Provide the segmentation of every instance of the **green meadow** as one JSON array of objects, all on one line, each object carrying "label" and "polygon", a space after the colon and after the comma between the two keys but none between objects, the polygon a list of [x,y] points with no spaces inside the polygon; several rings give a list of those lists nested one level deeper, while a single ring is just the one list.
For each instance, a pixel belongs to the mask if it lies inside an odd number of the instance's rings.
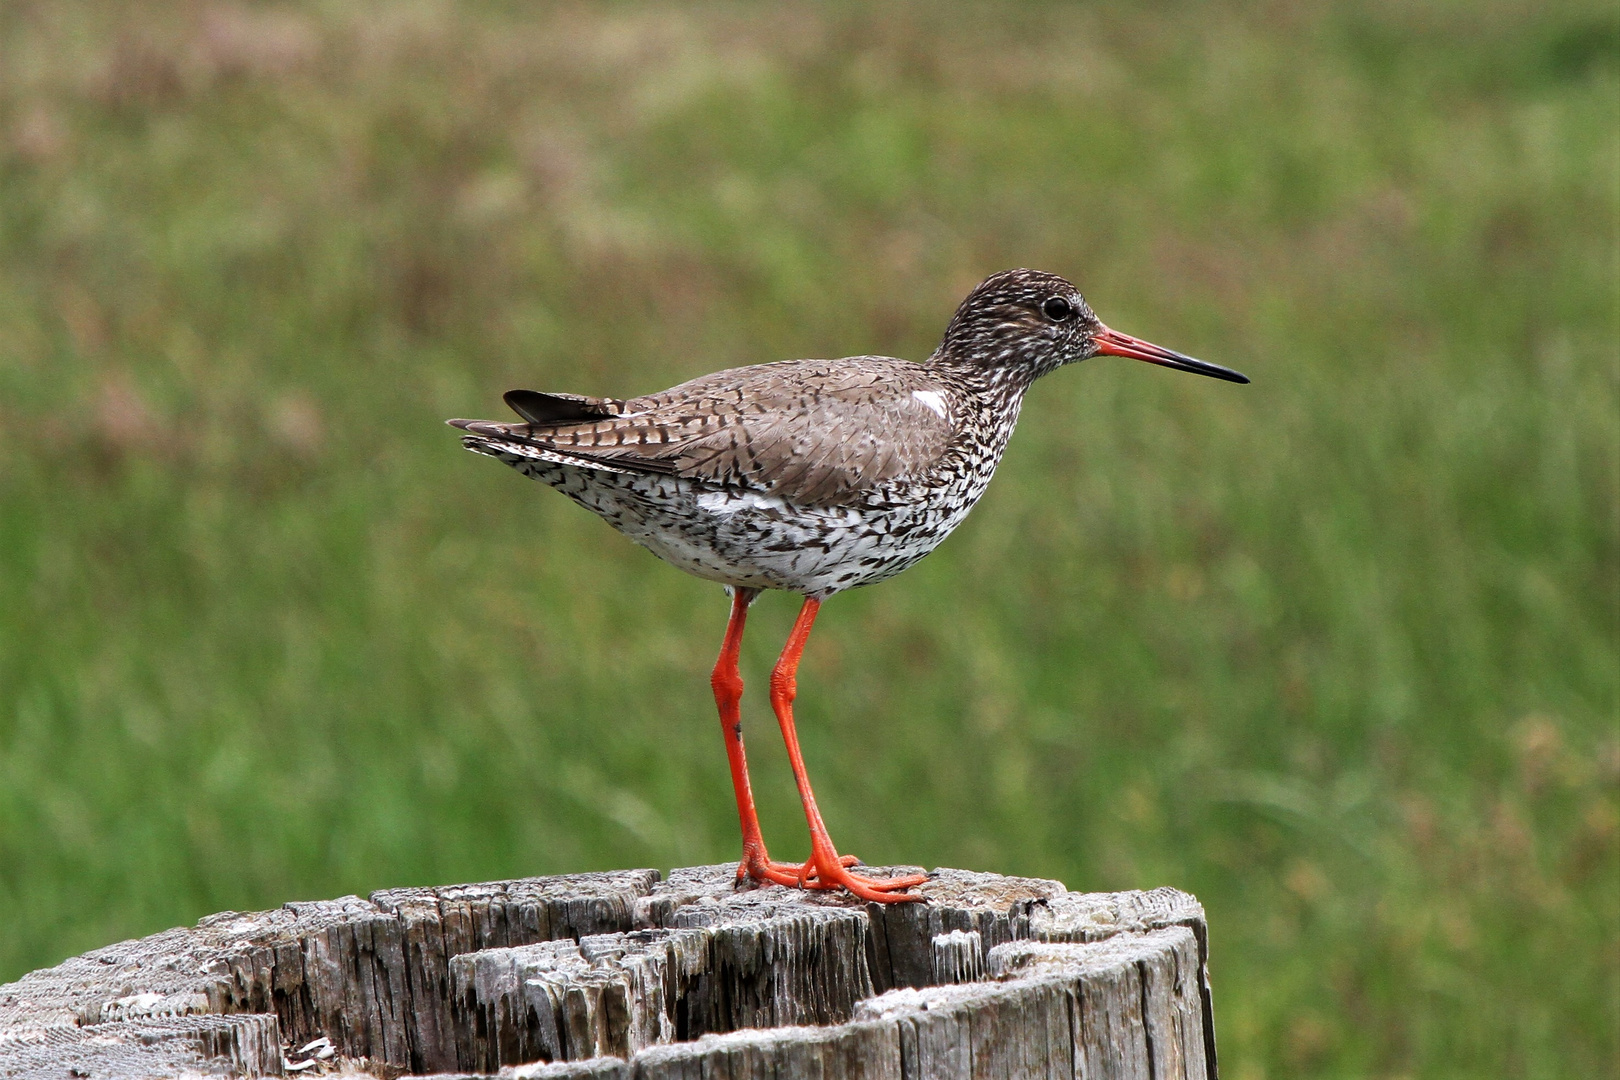
[{"label": "green meadow", "polygon": [[[727,614],[722,590],[667,567],[552,491],[460,448],[446,416],[502,417],[509,387],[629,396],[744,362],[874,352],[923,359],[967,289],[995,269],[1029,265],[1070,276],[1110,326],[1248,373],[1245,387],[1101,357],[1038,383],[994,484],[965,526],[911,572],[828,603],[801,670],[800,736],[832,836],[868,862],[956,866],[1057,879],[1087,891],[1178,885],[1208,908],[1221,1065],[1225,1077],[1599,1077],[1620,1069],[1620,29],[1610,5],[1570,1],[685,6],[415,2],[255,4],[0,3],[0,981],[99,945],[234,910],[395,886],[735,859],[738,827],[707,679]],[[803,820],[763,689],[797,602],[777,593],[759,602],[744,647],[746,732],[767,839],[778,859],[806,854]]]}]

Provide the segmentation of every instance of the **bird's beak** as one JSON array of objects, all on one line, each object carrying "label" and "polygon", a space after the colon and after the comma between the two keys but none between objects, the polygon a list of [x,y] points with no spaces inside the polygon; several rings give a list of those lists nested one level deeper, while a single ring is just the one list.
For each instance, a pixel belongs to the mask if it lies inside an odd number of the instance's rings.
[{"label": "bird's beak", "polygon": [[1241,384],[1251,382],[1246,376],[1234,370],[1199,360],[1099,325],[1093,336],[1097,354],[1127,357]]}]

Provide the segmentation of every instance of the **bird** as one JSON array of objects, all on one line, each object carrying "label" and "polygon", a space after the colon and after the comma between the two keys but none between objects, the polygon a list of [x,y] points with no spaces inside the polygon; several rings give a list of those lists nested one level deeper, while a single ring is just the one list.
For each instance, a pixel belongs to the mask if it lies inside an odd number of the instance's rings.
[{"label": "bird", "polygon": [[[824,824],[807,775],[793,717],[799,663],[822,602],[839,592],[892,578],[925,557],[960,524],[987,488],[1016,424],[1026,392],[1037,379],[1061,367],[1100,356],[1124,357],[1237,383],[1249,382],[1244,375],[1119,332],[1102,323],[1070,280],[1044,271],[1013,269],[991,275],[970,291],[950,319],[937,349],[922,363],[883,355],[785,360],[717,371],[656,393],[621,399],[519,389],[503,395],[520,422],[453,419],[464,444],[560,491],[663,560],[723,587],[730,595],[730,614],[711,682],[724,738],[743,842],[737,882],[847,892],[874,903],[915,901],[927,874],[874,877],[854,872],[861,860],[838,852]],[[812,852],[804,864],[776,862],[768,854],[755,808],[742,736],[739,652],[749,607],[765,589],[798,594],[803,603],[769,679],[769,692],[809,828]]]}]

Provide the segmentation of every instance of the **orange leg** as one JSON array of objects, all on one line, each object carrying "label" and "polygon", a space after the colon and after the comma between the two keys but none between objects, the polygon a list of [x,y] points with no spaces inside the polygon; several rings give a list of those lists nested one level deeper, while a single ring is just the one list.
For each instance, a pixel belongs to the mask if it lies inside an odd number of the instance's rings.
[{"label": "orange leg", "polygon": [[899,894],[901,890],[922,884],[930,879],[925,875],[912,875],[889,879],[874,879],[850,873],[847,868],[852,862],[837,853],[820,815],[801,755],[792,712],[796,691],[797,668],[820,605],[815,598],[807,597],[771,676],[771,701],[779,722],[810,830],[812,845],[812,856],[800,872],[799,884],[818,889],[843,888],[863,899],[878,902],[921,901],[921,896]]},{"label": "orange leg", "polygon": [[[737,878],[801,887],[813,868],[808,865],[776,863],[770,860],[762,836],[752,795],[741,731],[740,702],[744,686],[738,668],[739,651],[748,608],[758,593],[757,589],[735,588],[733,593],[731,614],[722,648],[710,680],[720,716],[736,798],[743,841],[743,855],[738,868]],[[850,856],[846,864],[853,865],[857,860]]]}]

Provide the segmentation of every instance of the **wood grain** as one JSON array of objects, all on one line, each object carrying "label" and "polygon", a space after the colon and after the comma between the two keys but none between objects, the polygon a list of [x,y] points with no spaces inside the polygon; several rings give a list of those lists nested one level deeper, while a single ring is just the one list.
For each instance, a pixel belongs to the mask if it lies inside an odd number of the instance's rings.
[{"label": "wood grain", "polygon": [[[1057,882],[942,869],[920,891],[926,903],[879,906],[838,895],[735,887],[733,864],[658,872],[639,870],[373,893],[371,897],[288,904],[278,911],[211,915],[197,925],[99,949],[0,988],[0,1078],[321,1075],[341,1069],[385,1075],[672,1078],[833,1077],[1062,1077],[1199,1080],[1216,1076],[1205,920],[1196,899],[1172,889],[1106,894],[1073,894]],[[296,1049],[324,1037],[333,1049],[323,1061]]]}]

